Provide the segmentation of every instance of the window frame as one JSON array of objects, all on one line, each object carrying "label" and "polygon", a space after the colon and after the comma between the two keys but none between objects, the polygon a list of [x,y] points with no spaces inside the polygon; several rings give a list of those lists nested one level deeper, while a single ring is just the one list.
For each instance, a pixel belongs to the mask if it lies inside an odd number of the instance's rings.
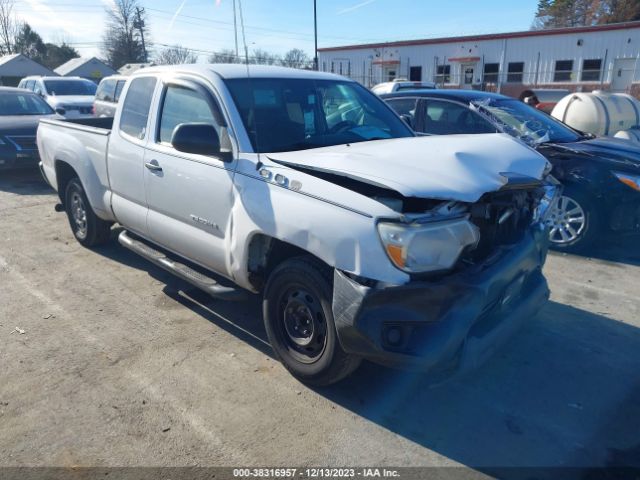
[{"label": "window frame", "polygon": [[[147,144],[149,140],[149,130],[151,118],[154,114],[153,109],[156,103],[156,99],[158,87],[161,83],[160,79],[154,75],[143,75],[141,76],[137,76],[128,83],[126,90],[126,94],[123,100],[123,104],[119,110],[118,125],[118,132],[122,138],[132,143],[143,145]],[[135,137],[122,129],[122,118],[127,99],[131,89],[136,81],[142,80],[144,79],[153,79],[155,83],[151,97],[147,118],[145,134],[144,138]]]},{"label": "window frame", "polygon": [[[451,84],[451,64],[436,65],[436,73],[434,77],[434,83],[439,84]],[[443,73],[441,75],[439,72],[440,67],[443,69]]]},{"label": "window frame", "polygon": [[[491,83],[498,84],[500,79],[500,62],[492,62],[488,63],[484,63],[483,68],[483,83]],[[487,73],[487,66],[497,67],[495,72],[491,72]],[[492,80],[487,80],[487,77],[496,78]]]},{"label": "window frame", "polygon": [[[555,60],[554,69],[553,83],[575,83],[575,81],[571,78],[574,72],[574,59],[566,60]],[[570,63],[570,69],[559,69],[559,63]],[[563,78],[566,74],[569,78]]]},{"label": "window frame", "polygon": [[[524,79],[525,63],[524,61],[517,61],[515,62],[508,62],[507,67],[507,76],[506,83],[520,83],[520,84],[524,83]],[[511,69],[515,66],[519,66],[522,67],[518,70]]]},{"label": "window frame", "polygon": [[[602,79],[602,70],[603,58],[596,58],[592,59],[582,59],[582,68],[580,74],[580,81],[590,83],[588,82],[592,82],[599,83]],[[598,69],[586,69],[584,65],[588,62],[598,62]],[[585,73],[590,74],[597,73],[597,76],[594,78],[589,78],[585,79]]]},{"label": "window frame", "polygon": [[197,92],[204,98],[208,105],[215,120],[218,124],[220,129],[226,129],[234,156],[234,161],[236,157],[235,153],[237,142],[233,134],[233,130],[225,114],[221,104],[214,94],[209,88],[197,81],[189,78],[179,77],[159,81],[160,89],[159,97],[155,103],[156,107],[154,115],[154,129],[153,138],[149,137],[149,145],[156,149],[161,149],[162,152],[188,159],[203,158],[214,160],[227,164],[232,164],[233,162],[226,162],[222,159],[216,156],[209,156],[193,154],[178,151],[169,143],[165,142],[161,142],[160,136],[161,132],[162,118],[166,96],[168,89],[173,86],[190,90]]},{"label": "window frame", "polygon": [[[469,111],[471,114],[475,115],[485,122],[498,132],[499,130],[495,125],[481,114],[472,110],[468,103],[454,99],[429,96],[420,96],[416,112],[416,122],[414,127],[415,131],[427,135],[451,135],[449,134],[442,134],[425,132],[425,117],[427,114],[428,102],[439,102],[451,104],[462,108]],[[483,133],[475,133],[479,135]]]}]

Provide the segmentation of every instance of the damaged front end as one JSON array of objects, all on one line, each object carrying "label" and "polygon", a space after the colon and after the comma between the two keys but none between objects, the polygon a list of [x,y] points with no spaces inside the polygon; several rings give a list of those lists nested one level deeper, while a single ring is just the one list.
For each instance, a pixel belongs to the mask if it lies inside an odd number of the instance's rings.
[{"label": "damaged front end", "polygon": [[387,365],[432,370],[453,368],[466,369],[476,367],[523,322],[535,315],[548,298],[549,292],[542,271],[547,252],[548,236],[545,219],[550,207],[560,193],[557,184],[550,176],[544,181],[503,173],[505,180],[503,187],[497,191],[486,193],[475,202],[439,201],[431,203],[429,211],[415,212],[418,199],[395,199],[395,207],[402,215],[400,220],[379,220],[378,229],[383,246],[392,264],[410,275],[411,281],[399,286],[378,284],[335,270],[333,308],[338,335],[344,350]]}]

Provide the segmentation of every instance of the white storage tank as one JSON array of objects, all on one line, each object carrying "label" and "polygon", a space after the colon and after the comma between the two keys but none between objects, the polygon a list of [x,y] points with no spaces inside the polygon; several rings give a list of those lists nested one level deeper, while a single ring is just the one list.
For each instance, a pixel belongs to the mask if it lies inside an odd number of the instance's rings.
[{"label": "white storage tank", "polygon": [[640,102],[628,94],[595,91],[590,93],[575,93],[568,95],[558,102],[552,112],[552,116],[581,131],[603,136],[612,136],[622,130],[627,130],[640,124]]}]

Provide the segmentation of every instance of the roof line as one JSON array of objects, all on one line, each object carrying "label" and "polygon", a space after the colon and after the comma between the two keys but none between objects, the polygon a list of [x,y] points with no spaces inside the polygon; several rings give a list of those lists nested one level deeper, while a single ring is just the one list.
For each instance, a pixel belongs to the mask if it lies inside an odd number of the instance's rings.
[{"label": "roof line", "polygon": [[578,33],[598,32],[614,30],[622,30],[636,28],[640,28],[640,21],[626,22],[592,26],[572,27],[512,32],[492,34],[444,37],[425,39],[383,42],[330,47],[319,48],[318,52],[326,52],[343,50],[364,49],[395,46],[404,46],[423,45],[447,43],[463,41],[473,41],[494,40],[529,37]]}]

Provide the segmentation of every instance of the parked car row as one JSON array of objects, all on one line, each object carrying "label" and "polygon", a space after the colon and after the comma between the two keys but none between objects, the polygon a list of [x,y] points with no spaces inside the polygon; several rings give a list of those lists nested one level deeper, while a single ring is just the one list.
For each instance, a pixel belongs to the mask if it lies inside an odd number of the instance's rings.
[{"label": "parked car row", "polygon": [[549,217],[550,239],[555,248],[568,251],[583,250],[592,245],[605,230],[626,231],[640,228],[640,148],[636,143],[609,137],[596,137],[571,128],[554,118],[518,100],[498,94],[476,91],[452,90],[414,90],[382,95],[388,104],[418,132],[431,135],[476,134],[495,132],[507,133],[529,145],[545,156],[553,166],[551,174],[565,186],[562,196]]}]

